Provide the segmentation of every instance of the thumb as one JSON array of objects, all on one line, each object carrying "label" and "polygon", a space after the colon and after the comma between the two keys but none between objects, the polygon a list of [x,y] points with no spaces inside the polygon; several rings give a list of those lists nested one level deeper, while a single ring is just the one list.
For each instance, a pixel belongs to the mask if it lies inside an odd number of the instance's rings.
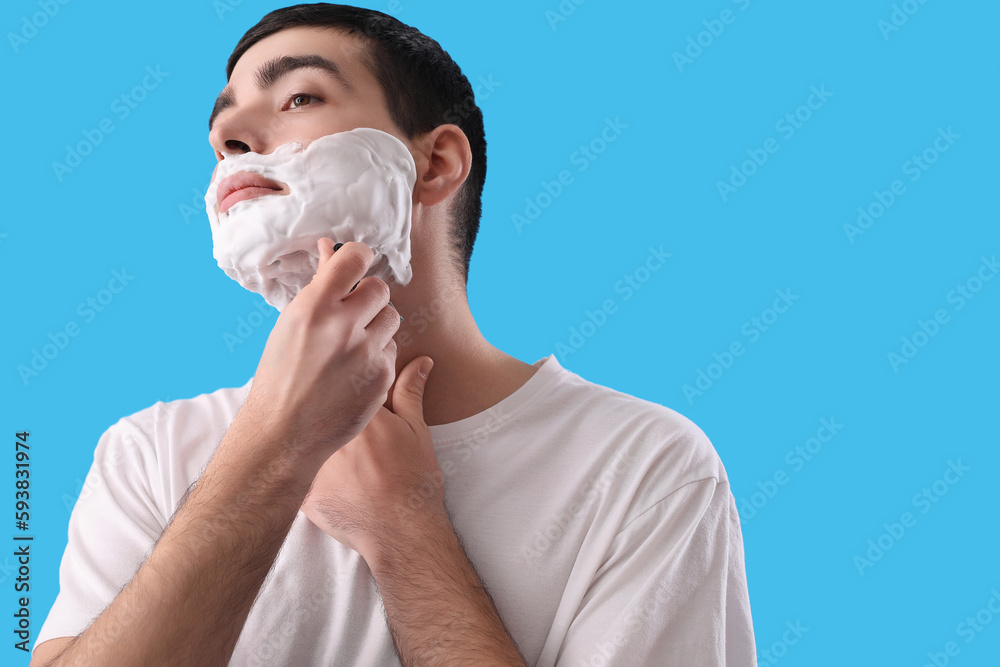
[{"label": "thumb", "polygon": [[393,389],[392,402],[392,411],[406,421],[413,427],[418,425],[425,426],[423,411],[423,403],[424,391],[428,375],[434,363],[430,357],[422,356],[410,361],[401,371]]}]

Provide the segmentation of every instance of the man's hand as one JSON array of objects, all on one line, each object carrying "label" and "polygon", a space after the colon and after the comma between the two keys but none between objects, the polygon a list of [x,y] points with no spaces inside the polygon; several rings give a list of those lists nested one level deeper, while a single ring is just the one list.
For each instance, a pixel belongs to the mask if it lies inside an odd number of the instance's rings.
[{"label": "man's hand", "polygon": [[282,311],[267,341],[240,418],[283,433],[283,440],[293,444],[298,454],[323,460],[358,435],[384,402],[395,375],[396,344],[392,337],[399,328],[399,314],[389,305],[390,291],[385,282],[375,276],[363,277],[374,259],[374,252],[363,243],[347,242],[334,254],[332,240],[323,237],[318,244],[320,259],[315,276]]},{"label": "man's hand", "polygon": [[311,521],[337,540],[368,558],[382,545],[391,544],[403,530],[419,529],[430,521],[438,525],[445,517],[443,475],[435,454],[429,429],[424,421],[422,404],[426,375],[433,363],[430,357],[422,356],[411,361],[401,372],[392,390],[391,401],[392,411],[382,406],[361,433],[327,460],[317,474],[302,506],[303,511]]},{"label": "man's hand", "polygon": [[417,370],[431,358],[424,356],[412,360],[401,372],[391,390],[391,411],[382,405],[364,431],[325,461],[314,479],[301,508],[313,523],[348,547],[358,551],[369,566],[381,597],[397,652],[403,665],[487,664],[507,667],[526,665],[475,570],[464,551],[444,506],[444,478],[434,451],[432,438],[423,417],[423,393],[427,377]]}]

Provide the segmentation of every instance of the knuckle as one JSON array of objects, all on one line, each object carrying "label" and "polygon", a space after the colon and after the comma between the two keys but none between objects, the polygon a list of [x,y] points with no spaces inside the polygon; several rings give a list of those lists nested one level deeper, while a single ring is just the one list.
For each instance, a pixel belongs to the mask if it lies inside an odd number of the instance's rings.
[{"label": "knuckle", "polygon": [[346,253],[337,265],[342,268],[342,270],[350,275],[355,275],[366,271],[370,261],[366,259],[364,254],[358,252]]},{"label": "knuckle", "polygon": [[393,333],[394,334],[400,329],[402,324],[399,314],[397,310],[391,306],[388,306],[389,312],[391,317],[390,320],[390,326]]},{"label": "knuckle", "polygon": [[358,242],[366,258],[369,265],[374,259],[374,252],[372,248],[368,245],[364,243]]},{"label": "knuckle", "polygon": [[395,328],[394,321],[398,321],[398,317],[393,313],[391,308],[384,307],[376,316],[374,322],[374,326],[378,332],[380,338],[382,339],[381,346],[385,347],[386,343],[384,339],[385,336],[392,336],[395,332]]},{"label": "knuckle", "polygon": [[391,295],[388,285],[381,279],[375,276],[369,276],[364,279],[364,281],[368,287],[377,297],[379,301],[388,303]]},{"label": "knuckle", "polygon": [[385,369],[384,374],[382,378],[382,383],[383,393],[387,394],[388,390],[391,386],[394,380],[394,373],[391,367]]},{"label": "knuckle", "polygon": [[365,342],[365,352],[369,360],[369,364],[376,366],[381,370],[384,365],[384,360],[381,353],[384,346],[379,340],[379,336],[369,333]]},{"label": "knuckle", "polygon": [[346,243],[345,245],[350,247],[352,256],[356,257],[366,265],[371,263],[374,259],[374,252],[367,244],[356,241]]}]

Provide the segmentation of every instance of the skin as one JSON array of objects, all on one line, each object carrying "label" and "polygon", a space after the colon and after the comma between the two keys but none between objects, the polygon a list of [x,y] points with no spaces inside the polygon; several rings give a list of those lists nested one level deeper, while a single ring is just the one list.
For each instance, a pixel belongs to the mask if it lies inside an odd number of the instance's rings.
[{"label": "skin", "polygon": [[[447,211],[452,198],[467,176],[472,160],[467,138],[459,127],[448,123],[410,141],[390,118],[381,86],[359,58],[361,41],[338,31],[309,28],[293,28],[276,33],[252,46],[237,63],[229,84],[238,91],[238,108],[224,110],[215,120],[209,139],[219,161],[223,151],[269,153],[282,144],[297,140],[305,144],[322,136],[359,127],[372,127],[393,135],[408,147],[417,167],[417,181],[414,189],[411,240],[413,278],[407,286],[390,285],[391,301],[405,320],[396,338],[410,344],[398,346],[396,373],[422,354],[436,360],[434,376],[428,380],[424,401],[426,424],[446,424],[484,411],[515,391],[533,374],[535,368],[495,348],[482,336],[470,310],[463,280],[452,264],[447,229],[451,223]],[[254,74],[260,64],[279,55],[303,55],[315,53],[339,63],[354,89],[349,92],[318,70],[298,70],[287,75],[268,93],[260,93],[254,85]],[[311,102],[288,100],[299,92],[316,90]],[[416,317],[422,308],[427,314],[433,305],[436,317]],[[492,379],[487,385],[480,381],[484,376]]]},{"label": "skin", "polygon": [[[537,369],[503,353],[484,340],[469,311],[463,281],[449,254],[447,208],[469,172],[472,157],[466,137],[456,125],[443,125],[409,141],[389,118],[381,88],[360,59],[361,40],[336,30],[296,27],[271,35],[250,48],[237,63],[230,81],[238,103],[217,115],[208,139],[217,155],[250,150],[265,154],[294,139],[306,143],[321,136],[358,127],[372,127],[393,134],[409,147],[417,168],[411,236],[413,279],[406,287],[363,276],[375,257],[366,245],[349,241],[334,254],[330,239],[319,241],[320,265],[312,282],[282,311],[267,342],[249,394],[206,469],[131,582],[80,637],[53,639],[37,647],[31,665],[227,664],[260,587],[300,507],[323,531],[363,555],[379,588],[398,655],[405,665],[525,665],[461,545],[445,509],[443,484],[427,484],[427,479],[443,479],[427,425],[456,421],[488,409],[523,385]],[[257,67],[276,56],[318,54],[338,63],[351,84],[347,89],[315,68],[289,72],[264,93],[253,84]],[[399,512],[416,493],[427,501]],[[426,380],[417,369],[431,359],[434,366]],[[407,320],[401,324],[389,299]]]}]

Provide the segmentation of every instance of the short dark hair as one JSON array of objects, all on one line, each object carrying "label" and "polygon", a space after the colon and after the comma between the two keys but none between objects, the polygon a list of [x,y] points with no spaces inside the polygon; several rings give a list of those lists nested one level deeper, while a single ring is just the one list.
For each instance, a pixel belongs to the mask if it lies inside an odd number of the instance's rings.
[{"label": "short dark hair", "polygon": [[367,38],[362,58],[383,89],[390,117],[409,139],[432,130],[442,124],[451,123],[460,127],[468,139],[472,154],[472,163],[468,177],[460,189],[449,212],[453,220],[450,235],[458,266],[467,285],[471,257],[481,218],[481,201],[486,172],[486,144],[482,113],[477,104],[472,86],[460,68],[438,42],[391,16],[378,11],[344,5],[316,3],[291,6],[271,11],[244,34],[228,59],[226,75],[228,81],[238,60],[256,42],[283,29],[302,26],[334,28]]}]

